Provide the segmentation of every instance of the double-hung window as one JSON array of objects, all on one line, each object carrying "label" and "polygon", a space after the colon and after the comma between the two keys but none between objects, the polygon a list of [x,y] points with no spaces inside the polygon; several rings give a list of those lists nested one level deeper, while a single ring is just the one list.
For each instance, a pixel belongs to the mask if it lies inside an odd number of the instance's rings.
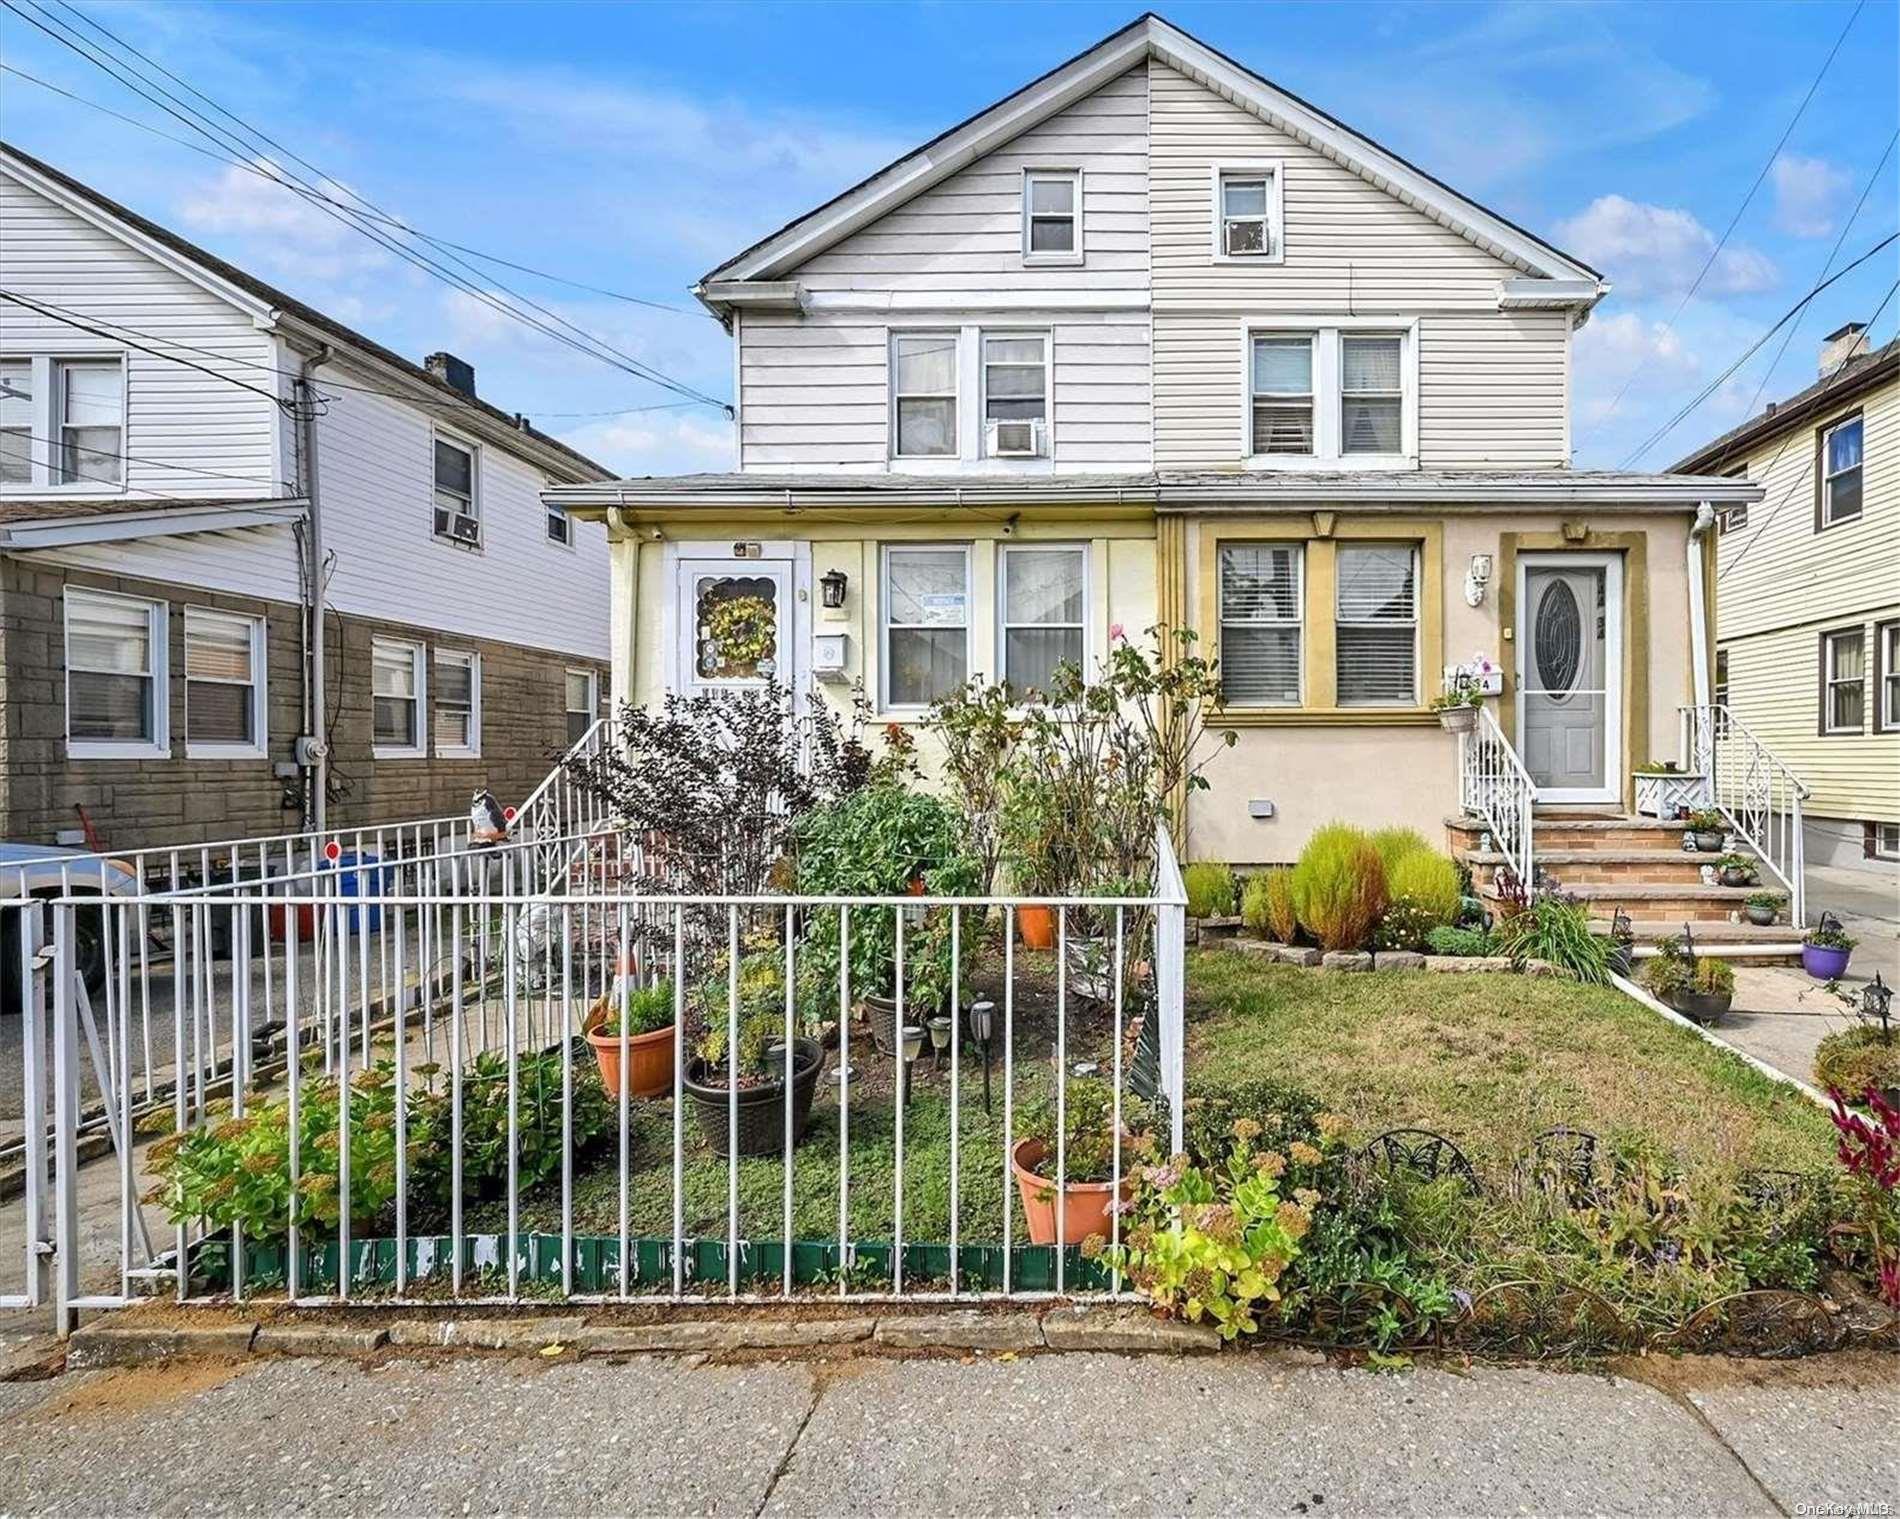
[{"label": "double-hung window", "polygon": [[1081,175],[1079,170],[1025,170],[1023,198],[1023,256],[1026,263],[1077,263],[1082,261],[1081,209]]},{"label": "double-hung window", "polygon": [[1278,261],[1282,246],[1282,203],[1278,169],[1267,166],[1216,168],[1214,191],[1214,255],[1217,261]]},{"label": "double-hung window", "polygon": [[1822,431],[1819,444],[1820,479],[1817,506],[1817,528],[1825,528],[1860,517],[1862,510],[1863,458],[1863,417],[1855,416]]},{"label": "double-hung window", "polygon": [[1398,455],[1403,449],[1403,396],[1402,339],[1395,335],[1340,335],[1340,450],[1342,454]]},{"label": "double-hung window", "polygon": [[1822,698],[1821,731],[1826,734],[1862,732],[1864,727],[1865,673],[1864,631],[1857,627],[1822,634]]},{"label": "double-hung window", "polygon": [[1900,732],[1900,621],[1889,621],[1876,626],[1877,667],[1878,671],[1876,702],[1876,730],[1885,733]]},{"label": "double-hung window", "polygon": [[1314,341],[1311,335],[1257,335],[1251,342],[1251,444],[1254,454],[1314,454]]},{"label": "double-hung window", "polygon": [[565,714],[567,741],[570,748],[584,738],[596,720],[598,679],[594,670],[569,668],[565,672]]},{"label": "double-hung window", "polygon": [[377,638],[372,643],[373,754],[378,758],[415,758],[425,756],[425,687],[423,647],[418,644]]},{"label": "double-hung window", "polygon": [[970,675],[970,550],[967,545],[887,546],[883,552],[882,641],[883,697],[887,708],[921,708],[957,690]]},{"label": "double-hung window", "polygon": [[1417,603],[1418,553],[1412,545],[1340,545],[1336,561],[1336,693],[1339,706],[1414,706],[1418,699],[1418,607]]},{"label": "double-hung window", "polygon": [[1218,608],[1220,636],[1219,665],[1223,704],[1236,706],[1299,706],[1301,701],[1302,664],[1303,550],[1299,545],[1266,544],[1224,544],[1219,547]]},{"label": "double-hung window", "polygon": [[266,749],[265,620],[257,617],[187,606],[184,616],[186,739],[188,757],[262,756]]},{"label": "double-hung window", "polygon": [[116,359],[60,362],[55,367],[59,413],[57,480],[61,484],[121,485],[124,480],[122,450],[124,411],[123,365]]},{"label": "double-hung window", "polygon": [[33,365],[29,359],[0,359],[0,486],[30,486],[34,483],[36,447],[35,440],[40,433],[34,402]]},{"label": "double-hung window", "polygon": [[1049,340],[1046,334],[984,334],[982,338],[982,378],[986,452],[994,456],[1042,454],[1048,416],[1049,374]]},{"label": "double-hung window", "polygon": [[433,474],[434,530],[437,535],[459,543],[478,547],[481,541],[476,454],[472,448],[437,435],[433,443]]},{"label": "double-hung window", "polygon": [[167,604],[162,602],[67,587],[64,596],[66,693],[68,753],[71,758],[148,758],[169,756],[169,740],[166,683]]},{"label": "double-hung window", "polygon": [[573,523],[566,509],[560,506],[550,505],[546,507],[546,536],[550,542],[571,547],[573,543]]},{"label": "double-hung window", "polygon": [[938,332],[893,334],[891,358],[892,373],[893,455],[899,458],[957,457],[958,363],[959,335],[953,331]]},{"label": "double-hung window", "polygon": [[1011,545],[1000,547],[999,604],[1003,678],[1016,694],[1050,690],[1058,667],[1066,663],[1080,672],[1086,668],[1084,642],[1087,596],[1087,550],[1080,546]]},{"label": "double-hung window", "polygon": [[439,757],[479,757],[481,747],[480,692],[480,656],[471,652],[436,650],[434,654],[435,669],[434,716],[435,749]]}]

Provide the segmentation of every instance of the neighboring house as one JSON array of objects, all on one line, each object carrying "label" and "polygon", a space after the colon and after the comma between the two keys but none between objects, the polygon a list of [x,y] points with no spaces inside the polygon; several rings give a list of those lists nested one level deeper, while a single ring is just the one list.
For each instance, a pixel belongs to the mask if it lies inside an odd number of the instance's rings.
[{"label": "neighboring house", "polygon": [[1628,806],[1633,766],[1676,749],[1680,705],[1707,698],[1708,632],[1696,597],[1714,548],[1698,509],[1758,503],[1762,490],[1749,482],[1570,470],[1571,336],[1607,287],[1593,270],[1158,18],[1145,17],[720,265],[697,288],[736,343],[739,471],[555,488],[549,501],[608,522],[613,558],[615,692],[639,700],[754,681],[762,665],[723,653],[718,634],[738,619],[766,626],[773,672],[802,690],[816,676],[834,701],[859,681],[883,717],[909,723],[970,674],[1034,686],[1059,659],[1100,660],[1115,626],[1192,625],[1224,674],[1223,725],[1239,731],[1192,802],[1188,852],[1248,864],[1288,860],[1331,817],[1432,829],[1459,804],[1459,749],[1429,708],[1449,666],[1485,652],[1510,672],[1496,715],[1549,800]]},{"label": "neighboring house", "polygon": [[[600,466],[475,395],[471,368],[445,353],[415,365],[23,153],[0,147],[0,771],[0,838],[37,843],[82,839],[84,821],[109,848],[278,834],[312,826],[316,811],[314,736],[327,739],[328,825],[350,826],[466,813],[472,792],[484,786],[517,803],[596,712],[607,641],[608,574],[602,530],[541,503],[544,487],[602,478]],[[318,571],[311,554],[313,504],[321,521],[325,690],[319,716],[310,667]]]},{"label": "neighboring house", "polygon": [[1863,326],[1849,323],[1823,341],[1818,381],[1700,448],[1675,467],[1684,473],[1733,475],[1760,484],[1766,493],[1759,504],[1732,507],[1721,518],[1717,577],[1717,689],[1739,721],[1790,764],[1808,786],[1807,852],[1810,862],[1861,866],[1900,877],[1900,339],[1870,354]]}]

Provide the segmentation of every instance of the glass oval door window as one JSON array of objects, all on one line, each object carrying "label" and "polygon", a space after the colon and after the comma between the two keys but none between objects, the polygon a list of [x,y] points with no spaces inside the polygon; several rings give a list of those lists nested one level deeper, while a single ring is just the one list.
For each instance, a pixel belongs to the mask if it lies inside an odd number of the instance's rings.
[{"label": "glass oval door window", "polygon": [[696,584],[695,611],[698,674],[702,680],[769,680],[777,672],[777,583],[772,577],[701,577]]},{"label": "glass oval door window", "polygon": [[1581,611],[1574,592],[1567,582],[1558,578],[1547,585],[1539,605],[1535,628],[1534,656],[1540,686],[1544,692],[1557,697],[1565,696],[1573,689],[1582,661],[1582,628]]}]

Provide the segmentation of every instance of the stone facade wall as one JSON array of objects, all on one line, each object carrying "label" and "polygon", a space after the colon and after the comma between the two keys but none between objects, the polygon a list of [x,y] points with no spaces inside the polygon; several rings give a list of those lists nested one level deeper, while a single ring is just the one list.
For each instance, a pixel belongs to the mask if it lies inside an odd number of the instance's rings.
[{"label": "stone facade wall", "polygon": [[[80,806],[107,848],[118,849],[273,835],[301,829],[301,783],[275,775],[302,729],[301,609],[293,605],[0,557],[0,840],[52,845],[60,832],[80,828]],[[486,787],[506,804],[519,803],[540,782],[567,746],[564,672],[569,668],[594,668],[602,692],[607,674],[595,662],[546,651],[331,612],[326,657],[331,747],[329,826],[343,828],[465,814],[473,791]],[[62,596],[67,583],[168,602],[170,759],[71,759],[67,756]],[[267,626],[268,755],[262,758],[186,759],[183,609],[188,605],[263,615]],[[432,651],[425,717],[433,735],[434,649],[474,652],[481,658],[481,755],[469,758],[427,758],[374,758],[371,731],[371,641],[380,635],[424,644]]]}]

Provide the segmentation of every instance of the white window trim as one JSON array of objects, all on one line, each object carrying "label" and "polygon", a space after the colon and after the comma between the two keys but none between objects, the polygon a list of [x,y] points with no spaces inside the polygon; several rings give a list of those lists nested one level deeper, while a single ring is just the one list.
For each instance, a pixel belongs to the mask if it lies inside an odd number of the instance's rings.
[{"label": "white window trim", "polygon": [[[8,483],[0,487],[0,493],[9,498],[78,496],[90,499],[123,496],[129,491],[130,460],[126,458],[129,414],[129,366],[125,351],[115,350],[99,352],[61,351],[50,353],[4,352],[1,358],[30,365],[33,396],[28,449],[31,455],[32,482],[26,484]],[[60,483],[56,463],[60,448],[62,404],[56,379],[61,366],[68,364],[103,364],[116,363],[120,370],[119,458],[121,479],[116,484],[91,477]]]},{"label": "white window trim", "polygon": [[[1849,626],[1826,631],[1822,634],[1823,657],[1823,673],[1820,716],[1822,732],[1827,735],[1843,735],[1864,734],[1867,730],[1866,680],[1869,654],[1865,627]],[[1846,687],[1856,684],[1861,687],[1863,695],[1861,721],[1857,726],[1836,725],[1834,721],[1832,696],[1836,686]],[[1862,671],[1859,678],[1836,676],[1836,648],[1839,641],[1849,637],[1860,638]]]},{"label": "white window trim", "polygon": [[1877,731],[1884,733],[1900,732],[1900,695],[1890,702],[1889,695],[1900,691],[1900,622],[1886,621],[1875,625],[1876,669],[1879,679],[1879,688],[1875,695],[1878,708]]},{"label": "white window trim", "polygon": [[[557,548],[571,552],[575,550],[577,521],[565,506],[544,503],[544,534],[545,542]],[[555,517],[560,518],[565,525],[565,538],[556,538],[548,528]]]},{"label": "white window trim", "polygon": [[[188,604],[184,607],[185,667],[184,685],[186,758],[262,758],[268,755],[268,718],[267,673],[268,624],[262,616]],[[189,648],[194,614],[245,621],[250,627],[250,660],[252,700],[252,726],[256,739],[253,743],[192,740],[190,718],[190,671]]]},{"label": "white window trim", "polygon": [[[1284,263],[1284,164],[1282,160],[1222,161],[1211,166],[1210,174],[1210,253],[1213,263],[1246,266],[1270,266]],[[1222,180],[1227,177],[1242,178],[1260,176],[1267,178],[1266,217],[1270,251],[1260,254],[1229,254],[1225,252]]]},{"label": "white window trim", "polygon": [[[1343,710],[1363,710],[1412,711],[1424,706],[1423,673],[1420,667],[1422,638],[1422,547],[1417,541],[1393,540],[1382,541],[1353,539],[1336,543],[1336,551],[1364,548],[1404,548],[1410,551],[1413,609],[1409,624],[1392,621],[1349,621],[1341,615],[1336,561],[1333,614],[1336,705]],[[1412,699],[1408,702],[1347,701],[1339,694],[1339,628],[1359,628],[1390,629],[1408,625],[1412,635]]]},{"label": "white window trim", "polygon": [[[431,721],[427,680],[427,648],[423,643],[390,638],[373,637],[371,652],[370,716],[373,759],[422,759],[428,756]],[[380,649],[405,652],[411,661],[416,683],[415,704],[417,708],[416,741],[413,745],[387,745],[375,740],[375,711],[374,668],[376,651]]]},{"label": "white window trim", "polygon": [[[62,692],[65,708],[66,747],[69,759],[170,759],[168,641],[169,609],[168,602],[68,585],[62,596],[62,662],[64,670]],[[75,739],[71,733],[70,611],[75,598],[114,601],[144,608],[148,621],[148,636],[152,657],[151,679],[153,683],[153,735],[148,741]]]},{"label": "white window trim", "polygon": [[977,446],[981,457],[989,460],[989,420],[987,416],[987,382],[989,365],[984,355],[987,339],[1036,339],[1041,342],[1044,385],[1044,413],[1042,422],[1045,450],[1043,456],[1034,459],[1012,458],[995,459],[996,464],[1043,464],[1053,459],[1053,334],[1049,328],[1001,328],[978,328],[976,335],[976,390]]},{"label": "white window trim", "polygon": [[588,686],[587,711],[589,729],[599,718],[600,684],[598,671],[590,667],[565,667],[563,674],[563,723],[564,745],[566,741],[566,719],[579,710],[568,705],[567,677],[578,676],[585,679]]},{"label": "white window trim", "polygon": [[1900,859],[1900,832],[1896,832],[1893,844],[1886,843],[1890,830],[1900,831],[1900,824],[1884,822],[1877,822],[1873,824],[1874,838],[1874,858],[1886,860]]},{"label": "white window trim", "polygon": [[[480,444],[448,429],[437,427],[431,431],[428,461],[430,469],[429,528],[432,539],[467,551],[479,552],[486,547],[486,526],[483,509],[482,453]],[[470,455],[470,499],[466,515],[472,516],[477,524],[478,534],[476,542],[468,543],[435,530],[434,513],[439,507],[436,497],[435,444],[441,441]]]},{"label": "white window trim", "polygon": [[[930,704],[899,704],[891,701],[889,685],[890,668],[889,637],[891,629],[890,557],[893,551],[923,550],[961,553],[963,566],[965,679],[977,673],[975,662],[975,619],[973,545],[968,542],[951,542],[932,540],[886,542],[879,547],[879,571],[877,627],[878,653],[878,706],[880,713],[913,716],[927,712]],[[924,626],[906,624],[899,627]]]},{"label": "white window trim", "polygon": [[[1816,465],[1822,472],[1820,528],[1824,529],[1861,519],[1865,512],[1866,474],[1864,413],[1844,418],[1821,431],[1820,456]],[[1861,427],[1861,461],[1849,469],[1830,472],[1827,468],[1830,441],[1836,433],[1853,426]],[[1847,473],[1859,473],[1862,490],[1861,504],[1852,514],[1838,516],[1832,513],[1833,483]]]},{"label": "white window trim", "polygon": [[[996,630],[995,663],[998,681],[1007,681],[1008,633],[1012,628],[1075,628],[1080,634],[1081,652],[1078,664],[1085,678],[1089,677],[1090,633],[1094,621],[1093,554],[1087,541],[1034,541],[999,543],[995,555],[995,610]],[[1081,560],[1082,602],[1080,618],[1077,623],[1013,623],[1009,621],[1006,571],[1008,558],[1013,554],[1051,551],[1079,554]]]},{"label": "white window trim", "polygon": [[[1245,469],[1260,471],[1396,471],[1418,468],[1419,401],[1418,318],[1346,317],[1334,315],[1271,317],[1243,320],[1239,327],[1239,454]],[[1314,451],[1308,455],[1252,453],[1252,345],[1255,337],[1313,337]],[[1401,452],[1397,454],[1341,453],[1341,354],[1339,338],[1342,332],[1357,336],[1387,335],[1400,337],[1403,392],[1401,408]]]},{"label": "white window trim", "polygon": [[1220,557],[1228,548],[1288,548],[1292,550],[1295,569],[1294,602],[1296,613],[1290,618],[1235,620],[1234,625],[1241,627],[1294,627],[1299,631],[1298,646],[1297,699],[1291,702],[1230,701],[1222,691],[1219,705],[1232,710],[1288,711],[1307,707],[1307,674],[1310,642],[1305,624],[1306,602],[1305,542],[1300,540],[1235,539],[1215,542],[1216,658],[1220,657],[1220,648],[1229,619],[1225,614]]},{"label": "white window trim", "polygon": [[[967,437],[964,396],[967,383],[968,359],[966,330],[956,327],[921,326],[890,329],[887,336],[887,386],[888,446],[891,459],[937,466],[954,466],[963,455]],[[947,453],[905,454],[900,451],[899,402],[897,345],[900,339],[914,337],[943,337],[953,340],[956,356],[956,370],[950,392],[909,392],[903,394],[924,399],[943,399],[946,395],[952,400],[953,446]]]},{"label": "white window trim", "polygon": [[[1023,171],[1021,194],[1021,251],[1024,264],[1030,266],[1078,266],[1085,262],[1084,177],[1081,167],[1059,166],[1026,166]],[[1037,179],[1070,181],[1074,188],[1073,207],[1074,247],[1070,252],[1031,251],[1031,184]]]},{"label": "white window trim", "polygon": [[441,758],[480,758],[482,750],[482,695],[481,686],[482,664],[479,652],[438,648],[431,651],[437,664],[466,664],[469,670],[470,688],[468,743],[464,745],[441,744],[435,724],[438,713],[433,710],[430,715],[431,737],[434,742],[436,755]]}]

